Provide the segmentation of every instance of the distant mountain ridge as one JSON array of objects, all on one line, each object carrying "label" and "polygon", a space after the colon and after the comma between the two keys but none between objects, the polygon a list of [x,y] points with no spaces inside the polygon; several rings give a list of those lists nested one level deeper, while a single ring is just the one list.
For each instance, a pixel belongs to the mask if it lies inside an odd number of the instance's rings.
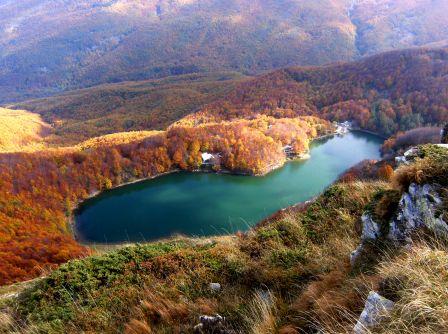
[{"label": "distant mountain ridge", "polygon": [[317,2],[313,0],[235,0],[231,1],[213,0],[51,0],[0,0],[0,103],[50,95],[63,91],[105,83],[153,78],[197,72],[228,70],[250,73],[297,65],[318,65],[339,61],[346,61],[385,50],[439,43],[448,36],[448,2],[441,0],[357,0],[325,0]]},{"label": "distant mountain ridge", "polygon": [[238,119],[251,119],[261,114],[279,118],[311,115],[333,121],[353,120],[358,126],[389,136],[396,132],[429,125],[441,126],[448,121],[448,48],[414,48],[383,53],[352,62],[310,67],[289,67],[254,77],[244,77],[233,73],[195,74],[171,77],[164,79],[101,85],[86,89],[67,92],[56,96],[17,103],[9,107],[16,109],[23,109],[40,114],[46,122],[51,123],[57,136],[52,144],[75,144],[82,140],[115,132],[143,130],[162,130],[174,122],[183,123],[187,126]]}]

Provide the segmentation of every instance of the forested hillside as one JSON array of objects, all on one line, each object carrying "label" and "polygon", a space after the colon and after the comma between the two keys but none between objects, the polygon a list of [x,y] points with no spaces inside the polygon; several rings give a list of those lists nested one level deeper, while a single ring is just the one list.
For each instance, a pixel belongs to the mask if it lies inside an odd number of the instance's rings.
[{"label": "forested hillside", "polygon": [[73,145],[86,139],[116,132],[148,130],[163,130],[172,123],[182,119],[180,123],[191,125],[205,122],[247,118],[261,113],[275,117],[294,117],[298,115],[312,115],[333,121],[354,120],[357,126],[389,136],[393,133],[427,125],[439,126],[448,121],[448,78],[448,48],[435,49],[412,49],[385,53],[356,62],[316,67],[294,67],[272,72],[253,78],[241,76],[234,73],[192,74],[156,80],[140,81],[104,85],[69,92],[60,95],[18,103],[9,107],[32,111],[40,114],[46,122],[52,125],[52,136],[46,139],[51,146]]},{"label": "forested hillside", "polygon": [[186,117],[181,122],[185,124],[249,117],[254,114],[264,114],[276,117],[293,117],[299,115],[312,115],[336,121],[353,120],[359,126],[388,136],[399,130],[405,130],[426,125],[441,125],[448,121],[448,49],[412,49],[385,53],[356,62],[318,67],[294,67],[276,71],[239,84],[232,92],[223,98],[208,105],[199,112]]},{"label": "forested hillside", "polygon": [[47,139],[51,146],[71,145],[90,138],[118,132],[148,130],[163,130],[172,123],[229,93],[235,86],[239,82],[247,78],[236,73],[219,73],[197,74],[182,75],[155,80],[126,82],[122,83],[101,85],[86,89],[72,91],[51,97],[27,101],[11,106],[16,109],[23,109],[40,114],[45,121],[52,125],[54,135]]},{"label": "forested hillside", "polygon": [[443,43],[448,33],[447,3],[443,0],[361,0],[291,0],[287,1],[269,0],[238,0],[232,1],[210,0],[56,0],[0,0],[0,103],[54,94],[63,91],[105,83],[153,78],[197,72],[232,70],[252,74],[260,71],[289,66],[323,64],[336,61],[346,61],[385,50],[425,45],[431,43]]},{"label": "forested hillside", "polygon": [[299,154],[307,152],[309,140],[333,130],[328,122],[311,117],[291,119],[277,119],[269,117],[260,117],[255,119],[206,124],[195,127],[175,126],[164,132],[119,134],[88,141],[75,147],[26,154],[22,153],[0,154],[0,220],[2,224],[0,230],[0,285],[37,276],[45,269],[65,262],[70,259],[87,254],[87,250],[76,243],[71,234],[71,214],[79,202],[97,193],[128,182],[151,177],[176,170],[197,170],[202,163],[201,152],[219,152],[220,158],[213,166],[214,171],[225,169],[235,173],[254,174],[264,174],[283,164],[287,158],[283,147],[290,144],[294,153]]}]

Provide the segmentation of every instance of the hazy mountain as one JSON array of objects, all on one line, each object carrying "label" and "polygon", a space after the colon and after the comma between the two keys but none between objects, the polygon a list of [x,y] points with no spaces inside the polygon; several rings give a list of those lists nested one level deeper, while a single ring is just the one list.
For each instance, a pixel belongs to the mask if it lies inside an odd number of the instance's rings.
[{"label": "hazy mountain", "polygon": [[437,43],[446,38],[448,30],[447,2],[442,0],[364,0],[360,1],[338,0],[169,0],[0,0],[0,102],[10,101],[51,94],[69,89],[85,87],[101,83],[153,78],[201,71],[232,70],[250,73],[293,65],[311,65],[350,60],[366,54],[388,49]]}]

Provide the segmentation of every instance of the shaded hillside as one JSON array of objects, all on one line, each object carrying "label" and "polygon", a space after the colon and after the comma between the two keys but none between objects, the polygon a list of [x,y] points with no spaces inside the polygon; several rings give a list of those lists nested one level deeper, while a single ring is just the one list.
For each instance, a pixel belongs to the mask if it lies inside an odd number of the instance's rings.
[{"label": "shaded hillside", "polygon": [[413,46],[422,46],[436,42],[440,42],[446,46],[446,39],[448,35],[448,23],[446,14],[448,11],[448,2],[444,0],[422,0],[418,1],[412,0],[377,0],[373,1],[365,0],[353,0],[354,4],[349,15],[357,28],[356,46],[361,54],[372,54],[384,51],[400,48],[407,48]]},{"label": "shaded hillside", "polygon": [[232,1],[210,0],[81,0],[24,0],[18,1],[0,0],[0,102],[19,100],[110,82],[137,80],[204,71],[229,70],[252,73],[259,71],[295,65],[314,65],[337,61],[349,61],[361,55],[388,49],[423,45],[446,39],[448,23],[446,1],[439,1],[383,0],[378,5],[376,0],[325,0],[317,2],[313,0],[236,0]]},{"label": "shaded hillside", "polygon": [[228,96],[207,106],[199,112],[186,117],[181,122],[187,124],[205,122],[216,120],[250,117],[258,113],[281,117],[293,117],[299,115],[313,115],[333,120],[355,120],[360,127],[390,135],[399,130],[405,130],[424,125],[441,125],[448,121],[448,49],[412,49],[385,53],[356,62],[319,67],[302,67],[279,70],[239,84]]},{"label": "shaded hillside", "polygon": [[143,130],[164,130],[167,126],[185,116],[199,109],[206,104],[218,99],[231,91],[237,83],[245,78],[237,73],[194,74],[171,77],[165,79],[102,85],[80,90],[72,91],[52,97],[27,101],[13,106],[15,108],[22,108],[40,114],[53,128],[54,135],[51,140],[52,145],[60,145],[75,144],[89,138],[117,132]]}]

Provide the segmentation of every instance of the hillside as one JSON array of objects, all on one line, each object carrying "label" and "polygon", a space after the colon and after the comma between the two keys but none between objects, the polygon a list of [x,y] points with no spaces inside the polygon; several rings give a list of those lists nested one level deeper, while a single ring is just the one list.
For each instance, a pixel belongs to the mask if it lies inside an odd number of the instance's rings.
[{"label": "hillside", "polygon": [[336,121],[347,120],[355,121],[358,126],[389,136],[399,130],[406,130],[425,125],[441,125],[448,121],[448,49],[430,49],[423,48],[389,52],[374,56],[355,62],[317,67],[294,67],[272,72],[241,83],[227,96],[204,107],[201,111],[185,117],[180,123],[188,124],[250,117],[255,114],[263,114],[275,117],[292,117],[300,115],[311,115]]},{"label": "hillside", "polygon": [[43,149],[47,146],[44,138],[51,133],[50,125],[44,122],[39,115],[23,110],[15,110],[0,108],[0,153],[4,153],[22,151],[34,151],[39,149]]},{"label": "hillside", "polygon": [[130,246],[65,264],[41,280],[27,284],[22,288],[12,287],[11,291],[23,291],[18,298],[10,298],[4,306],[0,329],[11,332],[64,333],[90,332],[139,334],[160,333],[225,333],[282,334],[313,333],[320,330],[326,333],[352,333],[355,325],[356,333],[440,333],[448,331],[448,323],[446,267],[448,263],[447,187],[448,149],[428,145],[417,148],[407,158],[407,162],[383,180],[365,180],[361,174],[356,181],[341,182],[332,186],[311,202],[284,210],[245,234],[207,239],[176,239],[144,245]]},{"label": "hillside", "polygon": [[357,26],[356,47],[360,53],[371,55],[380,52],[400,48],[407,48],[413,46],[422,46],[440,43],[440,46],[447,46],[447,42],[446,37],[448,33],[448,27],[445,13],[448,9],[448,3],[443,0],[423,1],[395,0],[397,1],[383,0],[370,1],[368,0],[354,0],[354,5],[350,13],[352,21]]},{"label": "hillside", "polygon": [[148,130],[163,130],[172,123],[229,93],[237,83],[246,79],[237,73],[217,73],[182,75],[155,80],[127,82],[114,84],[101,85],[86,89],[72,91],[51,97],[33,100],[9,106],[16,109],[24,109],[41,115],[44,120],[52,125],[54,136],[48,142],[53,146],[73,145],[90,138],[118,132]]},{"label": "hillside", "polygon": [[0,103],[50,95],[68,90],[127,80],[139,80],[197,72],[228,70],[251,73],[289,66],[322,64],[338,61],[346,61],[386,50],[438,43],[445,40],[448,32],[447,3],[443,0],[380,0],[325,0],[317,2],[313,0],[240,0],[223,2],[219,0],[137,0],[67,0],[24,0],[20,1],[0,0]]},{"label": "hillside", "polygon": [[276,118],[312,115],[334,121],[353,120],[359,127],[389,136],[397,132],[428,125],[439,126],[448,121],[448,48],[424,48],[389,52],[367,58],[361,61],[317,67],[294,67],[267,73],[253,78],[231,73],[192,74],[161,79],[102,85],[86,89],[72,91],[51,97],[26,101],[8,107],[27,110],[40,114],[45,121],[53,126],[53,135],[46,141],[52,146],[74,145],[87,139],[117,132],[151,130],[163,130],[174,122],[189,125],[241,118],[250,118],[262,113]]}]

